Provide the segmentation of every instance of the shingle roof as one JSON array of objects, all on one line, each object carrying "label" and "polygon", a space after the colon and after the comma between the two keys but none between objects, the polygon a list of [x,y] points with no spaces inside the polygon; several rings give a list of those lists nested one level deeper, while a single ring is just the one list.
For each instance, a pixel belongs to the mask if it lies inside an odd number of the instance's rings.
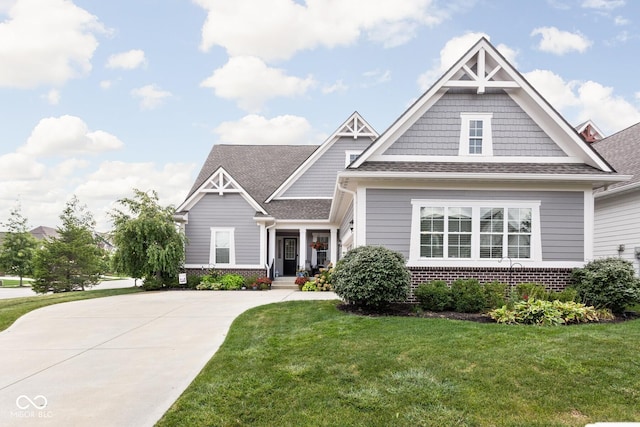
[{"label": "shingle roof", "polygon": [[640,182],[640,122],[613,135],[592,144],[595,150],[601,154],[620,174],[633,175],[632,179],[628,181],[614,184],[608,187],[612,189],[627,186]]},{"label": "shingle roof", "polygon": [[441,162],[384,162],[370,161],[362,164],[359,168],[349,170],[369,172],[431,172],[435,173],[439,172],[450,173],[485,173],[489,174],[500,173],[529,174],[588,174],[611,175],[611,173],[602,171],[598,169],[585,164],[559,164],[545,163],[541,164],[533,163],[483,163],[479,162],[473,163]]},{"label": "shingle roof", "polygon": [[[318,145],[228,145],[221,144],[214,145],[186,199],[194,193],[222,166],[238,184],[270,214],[278,218],[316,219],[319,214],[311,200],[289,200],[266,204],[265,201],[294,171],[300,165],[317,149]],[[328,218],[328,207],[326,215],[322,218]],[[325,208],[320,209],[323,213]]]}]

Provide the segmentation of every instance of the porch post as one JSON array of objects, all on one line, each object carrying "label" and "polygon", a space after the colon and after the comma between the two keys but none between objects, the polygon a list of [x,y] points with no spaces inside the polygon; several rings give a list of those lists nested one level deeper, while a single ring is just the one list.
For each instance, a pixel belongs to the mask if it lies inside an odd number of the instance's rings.
[{"label": "porch post", "polygon": [[299,233],[299,249],[298,256],[299,254],[298,263],[298,269],[306,269],[307,243],[307,228],[300,228]]},{"label": "porch post", "polygon": [[[275,223],[272,228],[268,228],[268,254],[266,264],[271,267],[275,262],[276,250],[276,234]],[[272,274],[269,270],[268,275]]]},{"label": "porch post", "polygon": [[332,262],[335,267],[338,257],[337,258],[338,251],[338,246],[337,241],[338,229],[336,228],[331,228],[330,231],[330,258],[331,264]]}]

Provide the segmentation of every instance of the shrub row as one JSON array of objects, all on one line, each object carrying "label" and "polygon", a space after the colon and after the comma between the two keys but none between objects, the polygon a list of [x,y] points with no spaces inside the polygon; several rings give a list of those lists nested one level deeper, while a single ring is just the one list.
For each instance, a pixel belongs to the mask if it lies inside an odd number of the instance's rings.
[{"label": "shrub row", "polygon": [[481,285],[477,279],[458,279],[449,287],[445,281],[439,280],[424,283],[418,286],[414,293],[422,309],[432,311],[455,311],[467,313],[476,313],[480,312],[503,305],[505,301],[506,284],[494,282]]},{"label": "shrub row", "polygon": [[[243,276],[237,274],[229,273],[222,275],[221,276],[215,273],[211,273],[201,276],[193,276],[199,278],[199,282],[194,288],[198,290],[235,290],[246,289],[247,287],[262,290],[269,289],[272,282],[271,279],[264,277],[259,278],[256,276],[246,280]],[[195,283],[195,278],[191,280]]]},{"label": "shrub row", "polygon": [[552,301],[539,300],[531,297],[530,299],[516,302],[511,309],[505,305],[489,312],[489,316],[498,323],[513,324],[554,325],[587,322],[596,322],[602,320],[608,320],[614,317],[608,309],[599,309],[572,301],[564,302],[556,300]]}]

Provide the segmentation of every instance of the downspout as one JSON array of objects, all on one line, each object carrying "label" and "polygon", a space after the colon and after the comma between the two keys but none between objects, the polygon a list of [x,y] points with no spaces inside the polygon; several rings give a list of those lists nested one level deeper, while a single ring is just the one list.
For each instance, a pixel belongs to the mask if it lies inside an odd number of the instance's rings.
[{"label": "downspout", "polygon": [[343,188],[339,182],[337,185],[338,190],[348,194],[352,194],[353,206],[353,217],[354,225],[353,238],[352,247],[357,247],[357,227],[355,227],[355,220],[357,216],[357,196],[356,192],[348,189],[344,187]]}]

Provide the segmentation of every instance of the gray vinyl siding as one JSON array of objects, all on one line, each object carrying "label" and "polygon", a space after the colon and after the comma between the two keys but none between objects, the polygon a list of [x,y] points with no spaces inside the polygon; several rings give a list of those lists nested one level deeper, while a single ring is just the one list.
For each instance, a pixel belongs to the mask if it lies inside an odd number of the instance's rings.
[{"label": "gray vinyl siding", "polygon": [[505,92],[479,95],[468,93],[447,93],[439,100],[383,153],[393,155],[457,156],[459,152],[461,124],[460,113],[493,113],[492,124],[493,156],[510,156],[543,157],[552,156],[565,157],[566,155],[526,113]]},{"label": "gray vinyl siding", "polygon": [[346,234],[349,230],[351,226],[350,222],[353,220],[353,202],[351,202],[341,222],[339,231],[340,237],[346,235]]},{"label": "gray vinyl siding", "polygon": [[346,137],[342,137],[337,141],[319,158],[310,167],[282,196],[286,197],[332,197],[333,195],[337,173],[345,168],[346,151],[351,150],[363,151],[372,143],[369,138],[360,138],[356,140]]},{"label": "gray vinyl siding", "polygon": [[372,245],[383,245],[393,250],[399,251],[408,259],[411,231],[412,199],[480,200],[503,200],[507,201],[530,200],[540,200],[542,255],[542,261],[584,261],[584,192],[513,191],[463,191],[388,189],[366,189],[366,243]]},{"label": "gray vinyl siding", "polygon": [[250,206],[240,194],[226,194],[222,196],[215,194],[207,194],[189,211],[188,222],[185,227],[186,236],[188,240],[186,251],[186,264],[208,264],[210,251],[211,227],[234,228],[236,264],[260,264],[260,230],[253,218],[256,210]]},{"label": "gray vinyl siding", "polygon": [[[619,256],[633,263],[636,271],[640,268],[640,264],[635,257],[635,247],[640,248],[640,197],[640,190],[631,193],[623,194],[609,198],[595,200],[594,243],[594,257],[598,258]],[[624,251],[618,252],[619,245],[624,245]]]}]

